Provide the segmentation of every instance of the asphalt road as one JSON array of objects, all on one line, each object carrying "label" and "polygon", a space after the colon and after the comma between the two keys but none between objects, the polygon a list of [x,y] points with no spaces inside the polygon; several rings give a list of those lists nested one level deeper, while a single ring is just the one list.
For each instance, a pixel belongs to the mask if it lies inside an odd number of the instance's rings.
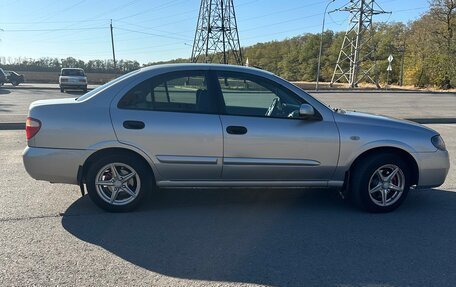
[{"label": "asphalt road", "polygon": [[[441,118],[452,119],[452,123],[456,122],[456,93],[444,93],[387,91],[349,91],[345,92],[337,91],[324,91],[319,93],[310,92],[310,94],[332,106],[347,109],[382,114],[399,118]],[[69,93],[61,93],[56,89],[16,89],[6,86],[0,89],[0,123],[24,123],[30,103],[36,100],[45,99],[52,99],[66,97],[76,97],[82,94],[80,91],[73,91]]]},{"label": "asphalt road", "polygon": [[76,91],[69,93],[60,93],[60,91],[55,89],[8,89],[7,86],[0,88],[0,123],[19,123],[25,122],[25,118],[27,117],[29,105],[34,101],[38,100],[47,99],[69,97],[76,97],[82,94],[82,92]]},{"label": "asphalt road", "polygon": [[[21,153],[26,144],[23,131],[0,131],[0,247],[0,286],[237,286],[454,286],[456,281],[455,264],[456,244],[456,171],[451,170],[446,183],[438,189],[413,191],[401,208],[391,214],[369,214],[358,211],[339,198],[333,190],[170,190],[157,192],[136,212],[125,214],[112,214],[101,211],[91,203],[87,196],[80,198],[79,187],[35,181],[26,174],[21,161]],[[452,166],[456,166],[456,125],[431,125],[443,135],[451,154]]]},{"label": "asphalt road", "polygon": [[357,91],[324,91],[316,93],[311,91],[309,93],[317,98],[333,107],[380,114],[391,116],[398,118],[449,118],[456,119],[456,93],[424,92],[396,91],[374,91],[369,92]]}]

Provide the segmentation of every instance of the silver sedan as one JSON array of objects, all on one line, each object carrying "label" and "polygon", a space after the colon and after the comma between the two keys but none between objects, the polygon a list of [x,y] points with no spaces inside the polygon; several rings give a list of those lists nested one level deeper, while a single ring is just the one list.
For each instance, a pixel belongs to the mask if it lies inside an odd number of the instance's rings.
[{"label": "silver sedan", "polygon": [[209,187],[270,188],[300,187],[305,188],[337,188],[358,206],[370,212],[386,212],[396,209],[404,200],[411,187],[437,187],[443,183],[449,169],[449,158],[443,139],[433,130],[414,123],[375,115],[330,108],[289,82],[266,71],[238,66],[198,64],[157,65],[135,71],[114,80],[78,98],[37,101],[31,104],[26,126],[28,145],[22,154],[26,170],[35,179],[58,183],[78,184],[83,192],[85,187],[91,199],[100,207],[109,211],[125,211],[134,209],[155,188]]}]

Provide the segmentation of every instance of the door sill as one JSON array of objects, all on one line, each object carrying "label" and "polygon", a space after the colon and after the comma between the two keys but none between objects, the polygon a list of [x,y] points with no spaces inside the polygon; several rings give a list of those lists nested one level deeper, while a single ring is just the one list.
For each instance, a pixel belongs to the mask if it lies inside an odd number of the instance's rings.
[{"label": "door sill", "polygon": [[197,188],[201,187],[210,188],[232,187],[247,188],[259,188],[257,187],[266,188],[317,188],[338,187],[342,187],[344,181],[158,181],[157,184],[158,187],[167,188]]}]

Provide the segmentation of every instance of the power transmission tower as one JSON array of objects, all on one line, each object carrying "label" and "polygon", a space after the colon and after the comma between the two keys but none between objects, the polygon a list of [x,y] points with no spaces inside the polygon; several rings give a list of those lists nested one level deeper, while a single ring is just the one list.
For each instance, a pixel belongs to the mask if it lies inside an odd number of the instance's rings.
[{"label": "power transmission tower", "polygon": [[378,81],[378,73],[376,65],[375,47],[373,39],[373,35],[372,16],[380,14],[387,13],[376,4],[374,0],[351,0],[345,7],[337,9],[337,11],[345,11],[350,13],[349,18],[349,26],[345,34],[343,42],[333,74],[330,84],[332,86],[335,82],[344,81],[348,82],[352,88],[357,87],[358,83],[364,80],[370,81],[380,88]]},{"label": "power transmission tower", "polygon": [[241,49],[233,0],[201,0],[200,9],[191,56],[192,62],[201,62],[222,63],[226,64],[231,63],[239,65],[243,65],[243,58]]}]

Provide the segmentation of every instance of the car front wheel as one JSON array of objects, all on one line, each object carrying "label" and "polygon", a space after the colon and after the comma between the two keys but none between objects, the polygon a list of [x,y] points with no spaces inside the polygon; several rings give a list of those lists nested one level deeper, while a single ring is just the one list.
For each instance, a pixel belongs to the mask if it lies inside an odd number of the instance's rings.
[{"label": "car front wheel", "polygon": [[131,211],[137,207],[142,201],[145,196],[151,189],[151,177],[149,169],[144,161],[127,155],[112,155],[100,159],[91,164],[87,172],[86,181],[88,193],[93,202],[101,208],[108,211],[113,212]]},{"label": "car front wheel", "polygon": [[353,171],[351,184],[352,197],[356,205],[369,212],[387,212],[392,211],[399,207],[405,199],[408,193],[410,186],[410,170],[406,162],[396,155],[381,153],[364,159],[356,165]]}]

